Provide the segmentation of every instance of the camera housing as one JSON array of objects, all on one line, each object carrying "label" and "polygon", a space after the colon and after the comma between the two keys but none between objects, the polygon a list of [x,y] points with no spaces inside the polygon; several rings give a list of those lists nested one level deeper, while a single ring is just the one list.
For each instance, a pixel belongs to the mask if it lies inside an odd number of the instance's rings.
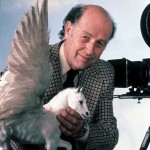
[{"label": "camera housing", "polygon": [[150,58],[143,59],[142,61],[131,61],[125,58],[120,59],[108,60],[112,65],[114,69],[115,73],[115,81],[114,86],[117,88],[125,88],[130,87],[129,90],[129,92],[121,96],[133,96],[129,98],[143,98],[150,97]]}]

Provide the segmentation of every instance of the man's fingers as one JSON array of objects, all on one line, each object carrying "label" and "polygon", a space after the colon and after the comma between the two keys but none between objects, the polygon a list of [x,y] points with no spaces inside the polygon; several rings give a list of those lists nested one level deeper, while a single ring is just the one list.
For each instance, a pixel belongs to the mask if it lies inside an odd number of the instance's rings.
[{"label": "man's fingers", "polygon": [[73,109],[69,107],[69,108],[66,109],[66,110],[68,113],[69,114],[77,118],[78,119],[82,119],[82,118],[79,113],[78,113]]},{"label": "man's fingers", "polygon": [[60,123],[60,129],[63,134],[67,136],[71,136],[75,137],[80,131],[83,125],[84,120],[83,119],[76,111],[70,108],[65,109],[67,110],[61,110],[59,113],[59,115],[57,115],[57,119]]},{"label": "man's fingers", "polygon": [[58,116],[63,117],[62,120],[64,117],[64,119],[72,124],[77,125],[78,125],[80,119],[81,121],[82,119],[82,117],[78,116],[80,115],[75,113],[77,112],[72,109],[68,108],[69,109],[63,110],[60,111]]},{"label": "man's fingers", "polygon": [[[61,123],[61,125],[65,126],[67,129],[72,131],[72,130],[75,130],[75,125],[72,122],[76,122],[76,121],[73,121],[73,119],[71,117],[70,118],[68,117],[67,118],[64,118],[63,116],[59,115],[57,116],[58,121]],[[69,119],[68,119],[69,118]]]},{"label": "man's fingers", "polygon": [[60,127],[59,127],[61,132],[65,135],[67,136],[71,136],[72,134],[72,132],[65,127],[66,126],[60,125]]}]

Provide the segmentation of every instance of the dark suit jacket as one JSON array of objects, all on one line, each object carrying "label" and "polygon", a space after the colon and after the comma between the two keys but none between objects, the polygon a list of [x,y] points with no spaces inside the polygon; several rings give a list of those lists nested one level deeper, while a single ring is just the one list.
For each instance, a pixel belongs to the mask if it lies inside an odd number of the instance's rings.
[{"label": "dark suit jacket", "polygon": [[[83,70],[80,75],[78,81],[78,86],[82,86],[83,87],[83,91],[87,100],[87,104],[91,114],[91,118],[89,121],[90,131],[89,136],[86,144],[81,143],[81,147],[86,145],[87,149],[90,150],[112,150],[118,141],[118,131],[116,123],[116,120],[113,113],[113,103],[112,105],[114,86],[114,71],[111,65],[107,62],[99,59],[95,64]],[[61,80],[61,68],[59,55],[60,43],[52,46],[50,46],[50,57],[49,61],[52,63],[54,71],[53,72],[51,81],[47,90],[45,93],[45,103],[46,103],[55,95],[63,89],[63,84]]]}]

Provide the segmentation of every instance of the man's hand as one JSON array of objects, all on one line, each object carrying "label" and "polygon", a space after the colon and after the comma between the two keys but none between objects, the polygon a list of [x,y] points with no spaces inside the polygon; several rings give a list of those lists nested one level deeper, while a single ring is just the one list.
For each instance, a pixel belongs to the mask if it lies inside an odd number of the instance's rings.
[{"label": "man's hand", "polygon": [[58,115],[57,118],[60,123],[60,129],[63,134],[67,136],[76,137],[77,137],[81,130],[83,126],[84,122],[84,121],[80,115],[73,109],[69,108],[65,109],[67,110],[61,110]]}]

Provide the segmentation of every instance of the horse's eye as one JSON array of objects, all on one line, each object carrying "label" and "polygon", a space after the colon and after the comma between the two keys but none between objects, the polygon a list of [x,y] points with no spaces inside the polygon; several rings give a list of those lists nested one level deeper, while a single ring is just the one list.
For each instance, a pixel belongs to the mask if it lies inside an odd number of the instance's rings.
[{"label": "horse's eye", "polygon": [[83,105],[83,101],[79,101],[81,105]]}]

